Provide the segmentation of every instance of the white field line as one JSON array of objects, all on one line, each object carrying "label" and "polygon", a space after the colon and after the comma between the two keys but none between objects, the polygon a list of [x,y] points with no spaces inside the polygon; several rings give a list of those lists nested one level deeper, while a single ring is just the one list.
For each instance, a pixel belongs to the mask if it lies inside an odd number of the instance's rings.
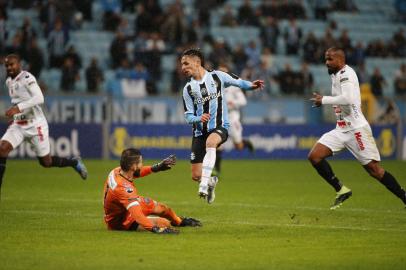
[{"label": "white field line", "polygon": [[[271,209],[296,210],[307,210],[318,211],[337,212],[335,211],[344,212],[354,212],[375,213],[398,214],[406,214],[406,210],[399,203],[399,210],[391,210],[359,208],[350,208],[345,206],[345,205],[338,209],[334,210],[330,210],[328,205],[325,207],[297,206],[287,206],[275,205],[259,203],[258,204],[252,203],[247,203],[231,202],[227,203],[215,202],[213,206],[239,207],[248,208],[267,208]],[[103,199],[91,199],[66,198],[50,199],[37,199],[17,198],[9,199],[5,198],[1,201],[25,201],[48,202],[67,202],[78,203],[76,202],[85,203],[98,203],[102,206]],[[186,205],[191,205],[196,206],[201,205],[205,207],[208,205],[202,200],[196,199],[196,201],[162,201],[160,202],[170,205],[168,206],[177,205],[183,206]],[[0,205],[0,212],[1,210],[1,203]]]}]

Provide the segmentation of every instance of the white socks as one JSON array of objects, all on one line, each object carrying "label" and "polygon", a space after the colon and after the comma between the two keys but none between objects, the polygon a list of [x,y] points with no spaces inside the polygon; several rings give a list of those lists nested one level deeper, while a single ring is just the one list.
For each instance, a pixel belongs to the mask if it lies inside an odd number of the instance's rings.
[{"label": "white socks", "polygon": [[200,184],[200,186],[208,186],[215,163],[216,159],[216,148],[206,148],[206,153],[203,160],[202,169],[202,176]]}]

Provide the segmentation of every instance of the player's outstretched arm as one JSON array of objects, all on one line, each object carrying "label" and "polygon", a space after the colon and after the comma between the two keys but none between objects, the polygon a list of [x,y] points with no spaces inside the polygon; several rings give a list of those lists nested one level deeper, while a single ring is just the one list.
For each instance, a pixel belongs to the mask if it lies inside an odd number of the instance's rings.
[{"label": "player's outstretched arm", "polygon": [[154,172],[156,172],[168,170],[172,168],[172,166],[176,165],[176,156],[174,155],[170,155],[170,156],[162,160],[162,161],[151,166],[151,170]]}]

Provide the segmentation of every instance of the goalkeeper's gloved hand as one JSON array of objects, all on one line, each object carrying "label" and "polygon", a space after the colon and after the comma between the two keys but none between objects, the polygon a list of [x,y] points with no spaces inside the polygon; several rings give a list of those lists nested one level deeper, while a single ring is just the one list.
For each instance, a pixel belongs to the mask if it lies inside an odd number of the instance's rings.
[{"label": "goalkeeper's gloved hand", "polygon": [[154,172],[164,171],[167,170],[172,169],[170,168],[176,164],[176,156],[174,155],[170,155],[170,156],[164,159],[160,162],[151,166],[151,170]]},{"label": "goalkeeper's gloved hand", "polygon": [[157,227],[159,226],[154,226],[151,231],[154,233],[161,234],[179,234],[179,231],[175,229],[169,227],[163,228]]}]

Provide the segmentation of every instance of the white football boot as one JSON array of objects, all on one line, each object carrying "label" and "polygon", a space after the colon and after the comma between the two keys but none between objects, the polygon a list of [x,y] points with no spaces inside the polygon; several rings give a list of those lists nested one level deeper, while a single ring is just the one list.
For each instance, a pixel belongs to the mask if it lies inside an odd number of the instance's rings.
[{"label": "white football boot", "polygon": [[215,188],[219,180],[217,176],[212,176],[210,179],[208,186],[208,190],[207,201],[209,204],[213,203],[215,199]]}]

